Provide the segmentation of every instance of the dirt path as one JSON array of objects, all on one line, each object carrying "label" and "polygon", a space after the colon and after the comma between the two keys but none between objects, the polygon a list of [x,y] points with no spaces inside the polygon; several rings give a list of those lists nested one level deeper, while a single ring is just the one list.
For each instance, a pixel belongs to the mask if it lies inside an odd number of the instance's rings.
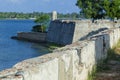
[{"label": "dirt path", "polygon": [[96,73],[96,77],[95,80],[120,80],[120,55],[116,54],[118,55],[113,56],[115,57],[111,56],[112,57],[114,58],[108,60],[106,64],[105,62],[104,65],[99,65],[103,68],[105,68],[103,70],[99,71]]}]

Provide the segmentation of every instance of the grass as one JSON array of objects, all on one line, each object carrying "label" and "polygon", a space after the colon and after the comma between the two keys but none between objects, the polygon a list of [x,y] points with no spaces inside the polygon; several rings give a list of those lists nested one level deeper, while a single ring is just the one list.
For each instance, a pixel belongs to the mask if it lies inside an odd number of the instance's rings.
[{"label": "grass", "polygon": [[119,41],[115,46],[114,45],[112,49],[109,49],[107,53],[108,53],[107,60],[111,60],[112,59],[113,60],[120,61],[120,39]]},{"label": "grass", "polygon": [[88,74],[88,79],[86,80],[93,80],[96,76],[96,66],[94,66],[91,73],[90,71]]},{"label": "grass", "polygon": [[65,45],[62,45],[54,43],[48,42],[50,43],[46,43],[44,46],[48,48],[50,52],[51,51],[52,53],[53,50],[64,46]]},{"label": "grass", "polygon": [[108,61],[106,58],[105,60],[103,60],[97,64],[96,71],[97,72],[101,72],[110,70],[110,67],[107,65],[106,65]]},{"label": "grass", "polygon": [[112,60],[120,61],[120,56],[119,58],[120,55],[119,56],[118,51],[120,53],[120,51],[117,50],[118,47],[115,48],[111,49],[108,50],[108,52],[107,61]]},{"label": "grass", "polygon": [[92,72],[88,73],[88,79],[86,80],[94,80],[96,78],[96,74],[97,72],[101,72],[110,70],[109,66],[107,65],[106,64],[106,60],[101,61],[98,65],[96,65],[94,66],[92,70]]},{"label": "grass", "polygon": [[111,60],[120,61],[120,48],[119,50],[120,46],[120,39],[119,41],[113,48],[108,50],[107,53],[107,58],[99,63],[97,66],[97,72],[102,72],[103,71],[110,70],[110,67],[107,65],[105,64],[109,63],[107,62]]},{"label": "grass", "polygon": [[106,59],[100,61],[96,66],[96,68],[95,66],[92,72],[88,74],[88,80],[94,80],[96,77],[96,73],[101,72],[108,71],[112,69],[107,65],[108,61],[112,60],[119,61],[120,61],[120,39],[119,41],[113,48],[108,50],[107,54],[108,54]]}]

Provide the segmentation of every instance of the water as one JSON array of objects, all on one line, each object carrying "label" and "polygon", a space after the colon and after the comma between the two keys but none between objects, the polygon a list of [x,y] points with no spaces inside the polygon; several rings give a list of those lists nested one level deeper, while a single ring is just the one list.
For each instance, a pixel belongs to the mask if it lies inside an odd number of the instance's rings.
[{"label": "water", "polygon": [[49,52],[48,51],[48,50],[40,45],[41,44],[37,44],[23,41],[15,40],[14,40],[9,37],[14,36],[15,36],[17,32],[26,31],[28,32],[31,31],[33,25],[35,25],[35,23],[31,20],[0,20],[0,71],[4,69],[12,67],[12,66],[18,62],[22,61],[22,60],[38,56],[42,55]]}]

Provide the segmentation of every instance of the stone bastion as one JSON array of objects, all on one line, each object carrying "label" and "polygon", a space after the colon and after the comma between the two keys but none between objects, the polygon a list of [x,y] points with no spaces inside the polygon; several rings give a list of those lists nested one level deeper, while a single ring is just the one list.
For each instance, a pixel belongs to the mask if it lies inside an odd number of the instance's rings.
[{"label": "stone bastion", "polygon": [[89,36],[93,36],[91,35],[96,34],[99,32],[108,28],[109,30],[109,28],[120,27],[120,20],[119,20],[116,22],[111,21],[107,20],[98,20],[94,21],[94,23],[90,20],[57,20],[53,21],[50,23],[48,31],[46,40],[49,42],[53,42],[55,43],[64,45],[73,43],[77,41],[85,39]]},{"label": "stone bastion", "polygon": [[[47,40],[53,42],[58,42],[62,44],[70,44],[63,47],[55,50],[51,53],[49,53],[45,55],[34,58],[28,59],[18,63],[11,68],[9,69],[4,70],[0,72],[0,80],[87,80],[88,76],[88,74],[90,74],[96,64],[107,57],[107,50],[117,43],[119,41],[120,37],[120,29],[119,20],[117,23],[106,21],[98,21],[94,23],[93,23],[89,21],[67,21],[54,21],[49,25],[51,25],[47,35]],[[98,30],[101,28],[109,28],[107,29],[101,30],[96,33],[89,36],[87,36],[90,32]],[[68,38],[65,37],[69,37],[69,36],[73,38],[66,39]],[[86,36],[84,39],[80,39],[85,36]],[[54,36],[55,39],[54,40],[52,36]],[[62,36],[60,33],[60,32],[63,34]],[[72,34],[72,36],[70,35],[67,34]],[[73,32],[70,31],[73,30]],[[65,42],[63,41],[66,40]]]}]

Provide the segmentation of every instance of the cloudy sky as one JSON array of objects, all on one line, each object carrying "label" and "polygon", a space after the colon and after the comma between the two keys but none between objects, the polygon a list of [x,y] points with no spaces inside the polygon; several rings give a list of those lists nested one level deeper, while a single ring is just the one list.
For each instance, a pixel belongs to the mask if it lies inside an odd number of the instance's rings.
[{"label": "cloudy sky", "polygon": [[64,13],[79,12],[79,10],[77,6],[75,6],[75,4],[77,0],[0,0],[0,12],[35,12],[33,11],[40,12],[50,12],[56,10],[57,12]]}]

